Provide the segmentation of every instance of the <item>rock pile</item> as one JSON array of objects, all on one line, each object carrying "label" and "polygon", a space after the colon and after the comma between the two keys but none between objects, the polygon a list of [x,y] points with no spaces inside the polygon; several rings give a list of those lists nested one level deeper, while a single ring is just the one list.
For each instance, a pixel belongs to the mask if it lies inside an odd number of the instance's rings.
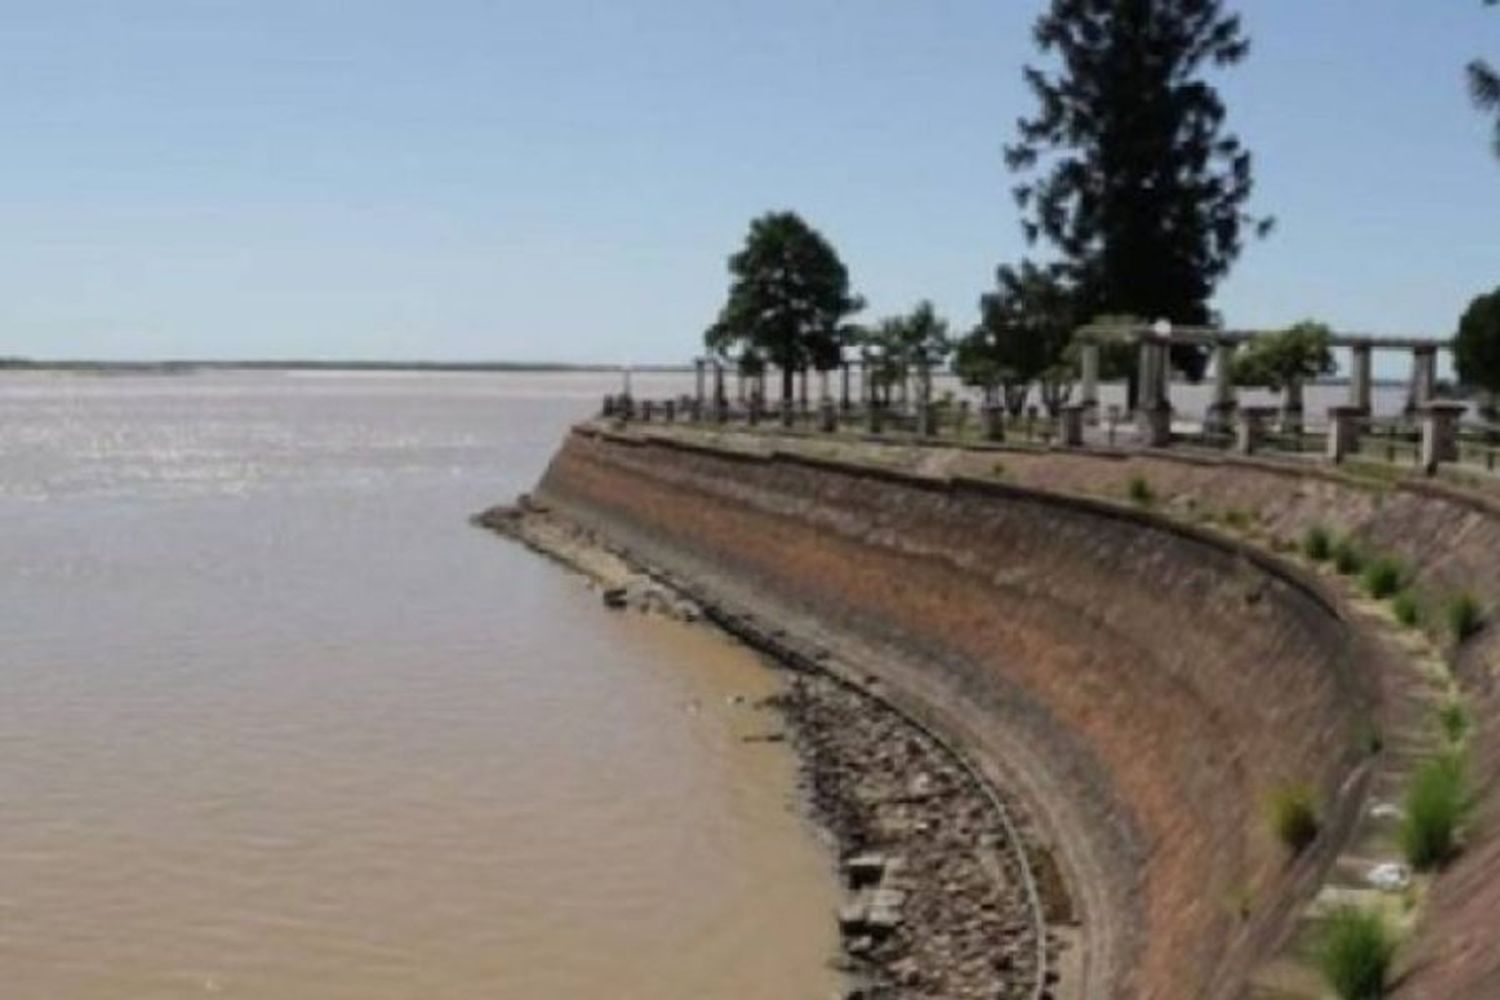
[{"label": "rock pile", "polygon": [[770,701],[785,717],[804,762],[804,783],[813,814],[834,836],[843,855],[842,871],[851,897],[839,913],[846,967],[857,983],[848,997],[871,1000],[899,997],[1032,998],[1037,976],[1037,934],[1016,851],[989,799],[966,769],[942,746],[878,700],[819,674],[797,675],[787,691]]}]

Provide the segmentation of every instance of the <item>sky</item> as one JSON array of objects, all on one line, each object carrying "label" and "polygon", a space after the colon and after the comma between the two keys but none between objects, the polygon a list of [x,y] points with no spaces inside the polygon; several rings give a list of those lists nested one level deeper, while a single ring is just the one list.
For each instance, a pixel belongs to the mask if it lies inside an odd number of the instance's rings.
[{"label": "sky", "polygon": [[[641,363],[686,361],[727,290],[725,263],[758,213],[793,208],[835,243],[873,319],[930,298],[958,330],[970,328],[996,265],[1032,253],[1022,238],[1001,151],[1033,104],[1021,78],[1041,0],[487,0],[252,0],[54,0],[6,4],[0,38],[0,354],[52,358],[373,358]],[[1229,107],[1229,123],[1256,155],[1255,211],[1277,217],[1275,234],[1248,247],[1214,303],[1233,327],[1273,327],[1315,316],[1342,330],[1447,337],[1470,297],[1500,284],[1500,163],[1490,151],[1490,124],[1467,102],[1462,67],[1477,55],[1500,63],[1500,11],[1473,0],[1240,0],[1253,49],[1247,62],[1213,77]]]}]

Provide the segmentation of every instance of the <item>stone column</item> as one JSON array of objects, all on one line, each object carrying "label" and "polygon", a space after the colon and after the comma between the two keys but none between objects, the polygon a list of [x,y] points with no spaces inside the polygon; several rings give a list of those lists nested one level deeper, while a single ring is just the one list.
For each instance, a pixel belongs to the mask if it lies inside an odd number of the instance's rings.
[{"label": "stone column", "polygon": [[1155,363],[1156,355],[1154,341],[1150,336],[1143,334],[1137,343],[1138,359],[1137,386],[1137,405],[1140,410],[1147,411],[1155,408],[1157,404],[1157,391],[1159,387],[1159,381],[1155,373]]},{"label": "stone column", "polygon": [[1237,408],[1237,401],[1233,373],[1236,345],[1233,341],[1223,340],[1215,343],[1215,376],[1213,397],[1205,421],[1205,429],[1215,433],[1228,433],[1232,426],[1234,414]]},{"label": "stone column", "polygon": [[1421,418],[1421,443],[1420,462],[1423,469],[1430,475],[1435,473],[1439,465],[1459,461],[1458,436],[1459,421],[1466,408],[1462,403],[1427,403],[1419,411]]},{"label": "stone column", "polygon": [[695,377],[695,413],[701,414],[705,400],[705,360],[701,357],[694,359]]},{"label": "stone column", "polygon": [[1080,350],[1080,405],[1084,407],[1097,419],[1099,398],[1100,345],[1094,341],[1083,341]]},{"label": "stone column", "polygon": [[1359,409],[1368,416],[1372,411],[1372,345],[1367,342],[1351,344],[1349,394],[1348,406]]},{"label": "stone column", "polygon": [[1236,450],[1241,454],[1250,455],[1258,451],[1264,436],[1265,420],[1275,412],[1274,408],[1264,407],[1241,407],[1237,414]]},{"label": "stone column", "polygon": [[1360,423],[1367,414],[1359,406],[1347,405],[1330,407],[1329,412],[1329,427],[1326,456],[1331,463],[1338,464],[1348,456],[1357,452]]},{"label": "stone column", "polygon": [[1282,433],[1297,435],[1302,433],[1304,421],[1303,383],[1298,379],[1293,379],[1285,386],[1281,420]]},{"label": "stone column", "polygon": [[1063,406],[1061,413],[1061,439],[1064,447],[1073,448],[1083,447],[1084,441],[1084,416],[1087,409],[1083,404]]},{"label": "stone column", "polygon": [[832,398],[826,395],[819,403],[819,422],[820,430],[825,433],[834,433],[838,428],[838,411]]},{"label": "stone column", "polygon": [[1436,345],[1415,347],[1412,353],[1412,366],[1407,408],[1409,412],[1418,411],[1433,400],[1436,381]]},{"label": "stone column", "polygon": [[983,438],[987,441],[996,442],[1004,441],[1004,408],[992,401],[988,401],[982,408],[981,413]]},{"label": "stone column", "polygon": [[937,431],[936,414],[936,408],[930,401],[923,399],[917,403],[917,433],[919,437],[934,437]]},{"label": "stone column", "polygon": [[1144,444],[1148,447],[1165,447],[1171,444],[1171,410],[1163,406],[1159,406],[1143,412],[1142,430]]},{"label": "stone column", "polygon": [[724,369],[722,362],[715,358],[713,362],[713,407],[715,422],[724,423],[728,417],[728,408],[725,394]]}]

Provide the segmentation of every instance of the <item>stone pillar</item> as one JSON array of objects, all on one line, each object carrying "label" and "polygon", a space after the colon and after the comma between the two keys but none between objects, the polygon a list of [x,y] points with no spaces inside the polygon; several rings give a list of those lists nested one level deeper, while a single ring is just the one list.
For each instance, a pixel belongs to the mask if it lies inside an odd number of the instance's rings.
[{"label": "stone pillar", "polygon": [[676,401],[672,399],[667,399],[662,404],[662,413],[664,422],[670,424],[676,422],[677,410]]},{"label": "stone pillar", "polygon": [[1159,405],[1152,409],[1143,411],[1141,427],[1144,445],[1154,448],[1168,446],[1171,442],[1171,410]]},{"label": "stone pillar", "polygon": [[1061,413],[1061,439],[1064,447],[1073,448],[1083,447],[1084,441],[1084,418],[1087,408],[1084,404],[1063,406]]},{"label": "stone pillar", "polygon": [[1430,475],[1436,472],[1439,465],[1459,461],[1458,436],[1459,421],[1466,408],[1462,403],[1427,403],[1419,410],[1421,421],[1421,443],[1420,462],[1423,469]]},{"label": "stone pillar", "polygon": [[1237,408],[1237,401],[1233,373],[1236,345],[1233,341],[1222,340],[1215,344],[1214,355],[1215,376],[1213,397],[1205,419],[1205,429],[1214,433],[1224,434],[1231,430],[1234,414]]},{"label": "stone pillar", "polygon": [[1360,424],[1367,414],[1361,408],[1351,405],[1331,407],[1328,412],[1329,418],[1329,427],[1326,456],[1331,463],[1338,464],[1348,456],[1357,452]]},{"label": "stone pillar", "polygon": [[705,399],[705,360],[701,357],[694,359],[695,379],[695,400],[696,412],[701,413]]},{"label": "stone pillar", "polygon": [[1351,345],[1348,406],[1361,410],[1366,415],[1372,414],[1372,346],[1367,341]]},{"label": "stone pillar", "polygon": [[819,403],[819,420],[820,430],[825,433],[834,433],[838,428],[838,411],[832,398],[826,396]]},{"label": "stone pillar", "polygon": [[917,433],[919,437],[932,437],[936,435],[937,429],[936,407],[929,401],[924,399],[917,403]]},{"label": "stone pillar", "polygon": [[1004,427],[1004,411],[1003,407],[993,402],[986,402],[981,410],[982,430],[985,441],[998,442],[1005,440]]},{"label": "stone pillar", "polygon": [[1080,405],[1084,407],[1097,419],[1099,398],[1100,345],[1093,341],[1084,341],[1080,348]]},{"label": "stone pillar", "polygon": [[724,380],[724,365],[716,358],[713,362],[713,406],[715,422],[724,423],[728,418],[728,408]]},{"label": "stone pillar", "polygon": [[1249,455],[1258,451],[1264,437],[1266,420],[1276,411],[1272,407],[1242,407],[1237,412],[1236,429],[1236,449],[1240,454]]},{"label": "stone pillar", "polygon": [[1417,411],[1433,401],[1436,382],[1436,355],[1437,349],[1436,344],[1414,348],[1412,354],[1412,366],[1407,407],[1408,412]]},{"label": "stone pillar", "polygon": [[1144,412],[1156,408],[1159,382],[1155,374],[1155,361],[1156,355],[1154,341],[1149,335],[1142,335],[1137,344],[1138,360],[1137,383],[1137,407]]},{"label": "stone pillar", "polygon": [[1293,435],[1301,435],[1304,423],[1303,383],[1298,379],[1293,379],[1284,387],[1284,399],[1281,416],[1281,428],[1283,433]]}]

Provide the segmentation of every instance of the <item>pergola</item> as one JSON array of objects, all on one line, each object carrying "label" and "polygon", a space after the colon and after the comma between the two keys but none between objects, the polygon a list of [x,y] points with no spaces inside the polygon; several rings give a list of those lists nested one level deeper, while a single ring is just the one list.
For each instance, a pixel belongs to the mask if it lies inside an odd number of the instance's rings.
[{"label": "pergola", "polygon": [[[1098,407],[1100,346],[1109,343],[1129,343],[1137,346],[1139,362],[1140,410],[1147,413],[1170,409],[1168,354],[1173,344],[1191,344],[1212,347],[1215,356],[1214,389],[1204,426],[1226,427],[1237,407],[1236,389],[1232,377],[1234,355],[1241,345],[1265,335],[1267,331],[1231,330],[1197,327],[1177,327],[1160,323],[1152,325],[1124,326],[1085,326],[1076,331],[1075,339],[1080,345],[1080,403],[1086,407]],[[1434,401],[1436,386],[1436,361],[1439,350],[1451,350],[1451,342],[1419,337],[1384,336],[1356,333],[1334,333],[1330,339],[1332,347],[1350,351],[1348,408],[1368,416],[1372,408],[1372,358],[1375,351],[1395,351],[1410,354],[1411,364],[1407,406],[1412,411]]]}]

